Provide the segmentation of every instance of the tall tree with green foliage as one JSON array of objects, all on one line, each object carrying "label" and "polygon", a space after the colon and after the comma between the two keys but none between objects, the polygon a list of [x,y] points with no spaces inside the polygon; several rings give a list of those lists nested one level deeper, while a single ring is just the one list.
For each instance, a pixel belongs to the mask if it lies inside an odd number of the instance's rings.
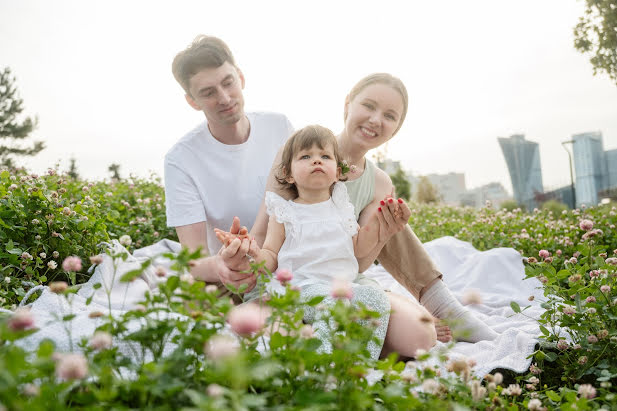
[{"label": "tall tree with green foliage", "polygon": [[574,44],[576,49],[582,53],[591,53],[590,61],[594,69],[594,75],[605,71],[617,85],[617,4],[616,0],[586,0],[586,6],[585,12],[574,29]]},{"label": "tall tree with green foliage", "polygon": [[70,164],[68,172],[67,170],[67,175],[75,180],[79,178],[79,174],[77,170],[76,161],[75,157],[71,157],[70,160]]},{"label": "tall tree with green foliage", "polygon": [[440,201],[440,194],[436,187],[434,186],[426,176],[422,176],[418,183],[415,197],[417,202],[424,203],[436,203]]},{"label": "tall tree with green foliage", "polygon": [[[37,123],[36,117],[27,117],[20,119],[23,108],[23,101],[19,96],[15,84],[15,79],[11,74],[11,70],[7,67],[0,71],[0,165],[10,167],[15,167],[13,160],[14,156],[31,156],[35,155],[45,148],[45,144],[40,141],[36,141],[30,146],[24,146],[18,143],[29,137],[32,132],[36,127]],[[3,143],[8,140],[8,143]]]},{"label": "tall tree with green foliage", "polygon": [[108,167],[108,171],[112,173],[112,179],[116,180],[120,180],[121,178],[119,173],[120,165],[121,164],[113,163]]},{"label": "tall tree with green foliage", "polygon": [[393,184],[395,188],[395,193],[398,197],[402,198],[407,201],[409,201],[411,196],[411,185],[409,181],[402,168],[398,168],[396,172],[390,175]]}]

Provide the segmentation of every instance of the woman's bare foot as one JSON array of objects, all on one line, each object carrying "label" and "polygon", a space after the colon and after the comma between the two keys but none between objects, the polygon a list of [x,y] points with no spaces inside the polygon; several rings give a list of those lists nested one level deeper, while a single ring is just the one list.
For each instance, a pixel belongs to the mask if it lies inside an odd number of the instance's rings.
[{"label": "woman's bare foot", "polygon": [[435,328],[437,336],[437,340],[444,343],[450,342],[452,338],[452,334],[450,329],[448,325],[443,324],[438,320],[439,321],[435,323]]}]

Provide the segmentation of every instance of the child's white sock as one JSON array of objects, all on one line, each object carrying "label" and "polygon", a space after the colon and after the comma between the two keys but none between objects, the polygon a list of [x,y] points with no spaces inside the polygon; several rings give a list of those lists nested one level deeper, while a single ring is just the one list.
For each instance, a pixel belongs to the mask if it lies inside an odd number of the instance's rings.
[{"label": "child's white sock", "polygon": [[460,341],[475,342],[483,340],[493,340],[499,335],[483,322],[475,317],[470,311],[463,307],[455,297],[451,293],[442,280],[440,280],[430,287],[423,295],[421,299],[421,304],[433,315],[438,318],[445,320],[451,329],[454,338]]}]

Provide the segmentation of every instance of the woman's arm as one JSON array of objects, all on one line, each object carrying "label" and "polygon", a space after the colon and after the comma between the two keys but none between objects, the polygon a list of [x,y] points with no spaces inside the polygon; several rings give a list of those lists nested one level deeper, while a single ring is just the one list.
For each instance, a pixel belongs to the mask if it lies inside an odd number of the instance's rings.
[{"label": "woman's arm", "polygon": [[[411,212],[404,201],[392,198],[394,194],[394,187],[389,176],[382,170],[376,168],[375,179],[375,196],[372,202],[361,211],[358,222],[361,227],[368,224],[371,220],[376,218],[379,222],[378,239],[374,247],[358,260],[360,272],[366,271],[375,260],[383,247],[390,239],[395,234],[404,229],[408,222]],[[380,206],[382,211],[377,211]],[[400,212],[395,211],[399,208]]]}]

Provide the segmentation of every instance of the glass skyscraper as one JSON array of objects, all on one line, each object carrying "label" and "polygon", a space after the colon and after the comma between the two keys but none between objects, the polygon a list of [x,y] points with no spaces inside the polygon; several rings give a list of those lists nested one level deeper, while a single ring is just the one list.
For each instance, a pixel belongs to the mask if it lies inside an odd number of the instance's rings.
[{"label": "glass skyscraper", "polygon": [[515,201],[520,204],[525,205],[529,211],[538,206],[535,198],[537,193],[543,193],[543,187],[541,167],[538,143],[525,140],[524,135],[513,135],[508,138],[498,138],[510,174],[514,195]]},{"label": "glass skyscraper", "polygon": [[576,197],[577,207],[583,204],[593,206],[598,204],[598,192],[609,187],[609,184],[614,184],[614,181],[609,182],[610,178],[607,167],[607,157],[612,156],[611,152],[604,153],[602,134],[599,132],[590,132],[572,135],[574,164],[576,179]]}]

